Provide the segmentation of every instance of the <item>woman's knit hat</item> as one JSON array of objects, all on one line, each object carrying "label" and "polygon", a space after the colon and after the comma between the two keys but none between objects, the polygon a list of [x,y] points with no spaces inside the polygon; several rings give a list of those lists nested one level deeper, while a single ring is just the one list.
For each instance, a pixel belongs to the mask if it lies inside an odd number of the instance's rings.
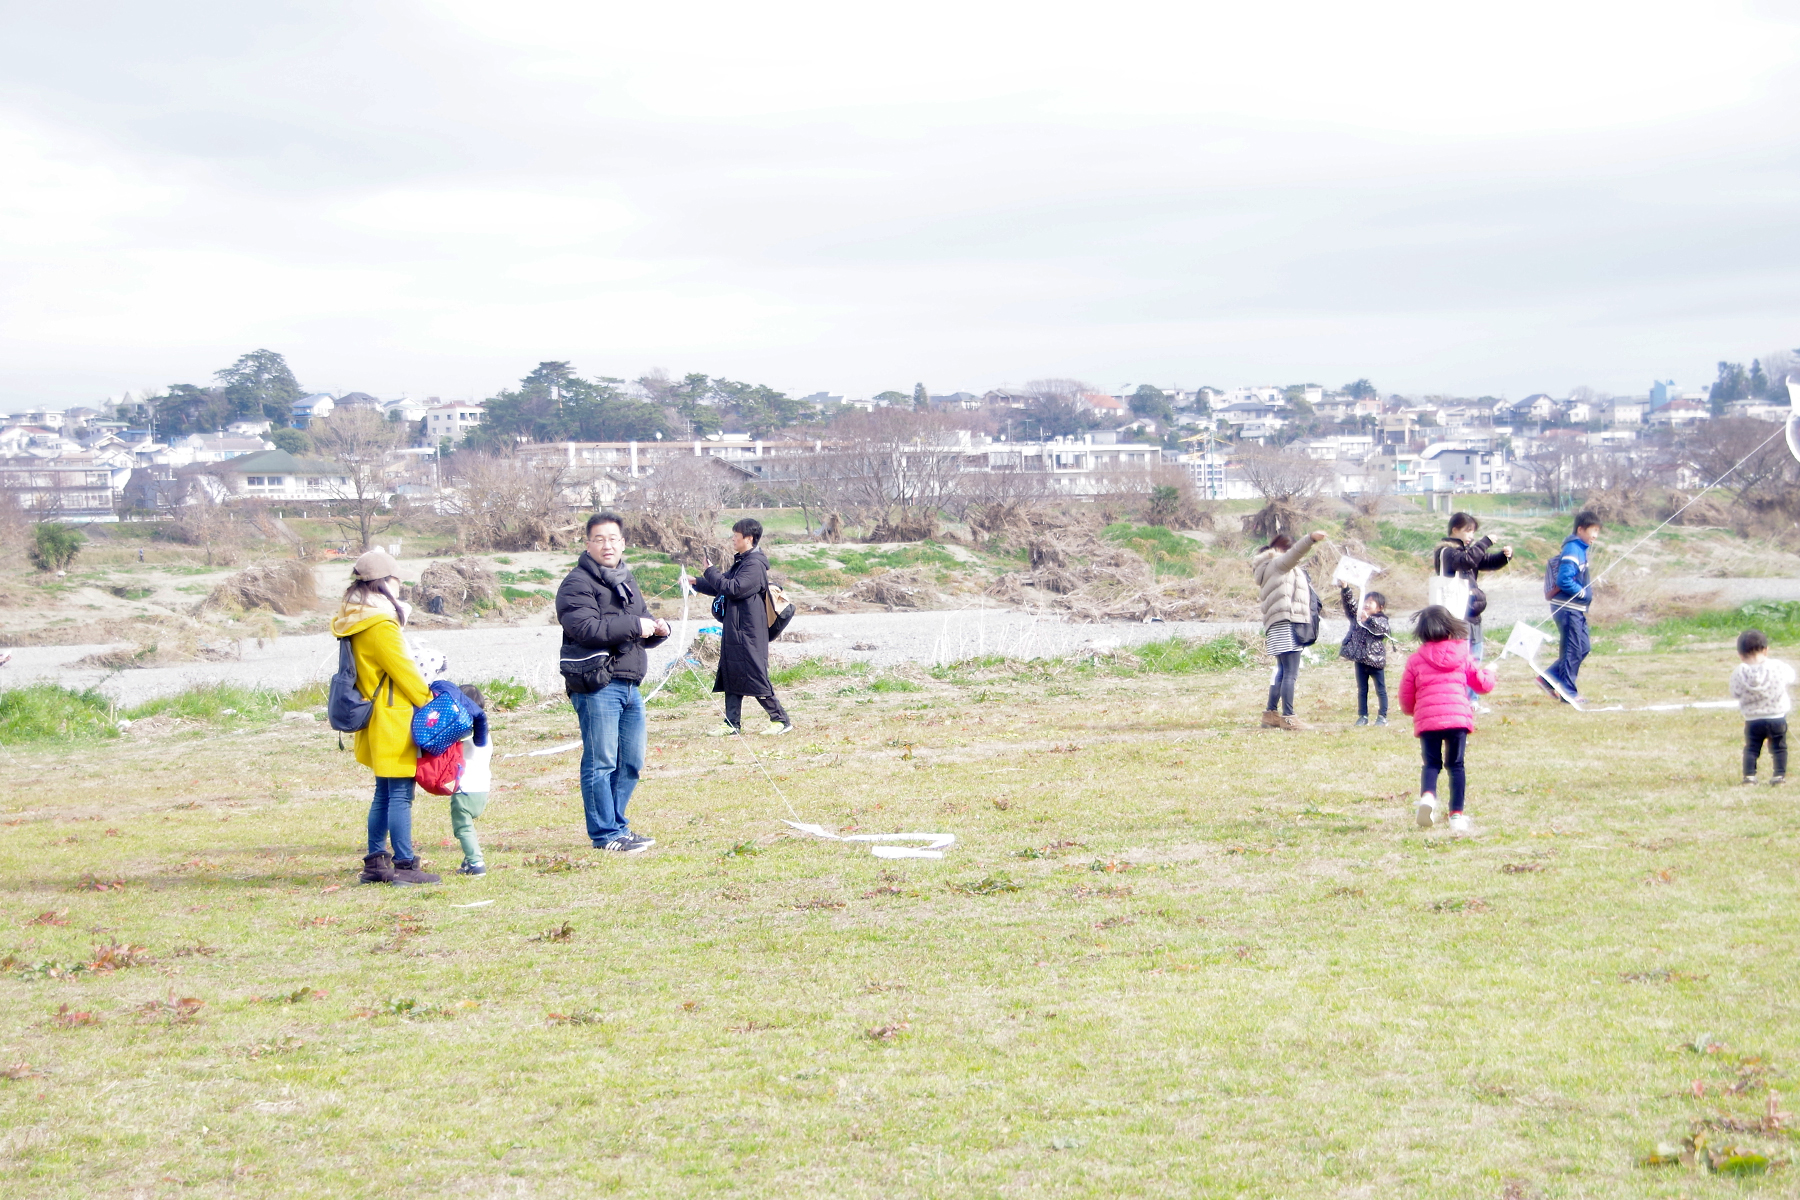
[{"label": "woman's knit hat", "polygon": [[378,548],[365,551],[355,562],[353,569],[353,576],[356,580],[370,582],[379,581],[399,574],[398,562],[393,556],[384,550]]}]

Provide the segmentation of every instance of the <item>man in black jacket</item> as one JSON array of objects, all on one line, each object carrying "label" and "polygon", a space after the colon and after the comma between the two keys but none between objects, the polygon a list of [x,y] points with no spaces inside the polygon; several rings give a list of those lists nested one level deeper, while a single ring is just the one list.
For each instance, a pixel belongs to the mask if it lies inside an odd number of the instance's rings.
[{"label": "man in black jacket", "polygon": [[768,584],[768,558],[758,547],[763,528],[754,518],[744,518],[735,523],[732,530],[734,561],[729,571],[723,572],[708,562],[703,573],[693,581],[693,589],[700,594],[723,597],[722,643],[714,690],[725,694],[725,724],[715,735],[726,736],[740,734],[743,697],[754,696],[771,719],[765,735],[787,734],[794,726],[775,694],[768,674],[769,620],[764,597]]},{"label": "man in black jacket", "polygon": [[[1468,608],[1465,618],[1470,628],[1470,656],[1478,664],[1482,661],[1483,651],[1482,617],[1488,601],[1478,584],[1480,572],[1502,569],[1510,562],[1513,551],[1510,545],[1494,551],[1491,536],[1476,537],[1480,523],[1472,513],[1456,512],[1450,518],[1447,535],[1434,552],[1434,572],[1439,575],[1464,579],[1469,588]],[[1476,699],[1476,694],[1471,690],[1468,695],[1479,711],[1488,711]]]},{"label": "man in black jacket", "polygon": [[594,847],[620,853],[642,853],[655,839],[631,833],[624,813],[645,761],[647,739],[643,700],[638,687],[647,672],[646,648],[658,645],[670,635],[667,623],[649,616],[633,575],[623,560],[625,544],[620,517],[605,511],[590,518],[586,526],[586,549],[558,589],[554,608],[563,632],[560,666],[580,727],[583,745],[580,776],[587,832]]}]

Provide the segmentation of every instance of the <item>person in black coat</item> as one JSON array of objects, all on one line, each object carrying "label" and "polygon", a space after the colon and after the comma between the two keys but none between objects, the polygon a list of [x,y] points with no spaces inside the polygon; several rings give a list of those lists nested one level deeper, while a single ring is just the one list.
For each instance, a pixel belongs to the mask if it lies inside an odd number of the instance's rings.
[{"label": "person in black coat", "polygon": [[724,724],[713,736],[729,736],[741,733],[742,702],[745,696],[755,697],[772,721],[765,735],[785,734],[793,728],[791,720],[775,694],[768,672],[768,616],[764,598],[768,583],[768,558],[758,547],[764,529],[756,519],[744,518],[732,525],[734,560],[730,569],[723,572],[708,561],[702,574],[693,580],[693,589],[703,595],[723,597],[722,648],[713,691],[725,693]]},{"label": "person in black coat", "polygon": [[[1513,551],[1510,545],[1495,551],[1491,536],[1476,537],[1480,523],[1472,513],[1458,512],[1451,516],[1446,537],[1434,551],[1434,574],[1462,578],[1469,586],[1469,604],[1464,617],[1470,627],[1470,656],[1478,666],[1483,658],[1482,616],[1487,606],[1487,598],[1478,585],[1480,572],[1503,569],[1509,564]],[[1476,695],[1471,690],[1470,697],[1473,702]]]}]

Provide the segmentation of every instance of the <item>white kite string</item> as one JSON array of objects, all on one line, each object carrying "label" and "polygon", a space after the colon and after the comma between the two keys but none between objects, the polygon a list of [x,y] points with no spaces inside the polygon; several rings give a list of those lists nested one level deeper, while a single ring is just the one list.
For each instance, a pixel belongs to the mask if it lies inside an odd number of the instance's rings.
[{"label": "white kite string", "polygon": [[1608,573],[1677,518],[1709,491],[1714,489],[1771,441],[1786,434],[1784,425],[1755,447],[1712,482],[1698,492],[1660,524],[1615,559],[1592,583],[1597,583],[1604,579]]}]

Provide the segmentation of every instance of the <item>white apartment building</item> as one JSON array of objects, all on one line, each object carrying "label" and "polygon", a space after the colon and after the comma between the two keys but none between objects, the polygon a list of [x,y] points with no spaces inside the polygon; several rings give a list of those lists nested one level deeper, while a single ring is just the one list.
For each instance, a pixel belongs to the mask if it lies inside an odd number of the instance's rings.
[{"label": "white apartment building", "polygon": [[443,405],[426,411],[424,415],[426,439],[434,445],[444,438],[449,438],[453,444],[459,444],[469,432],[482,423],[484,416],[484,407],[478,403]]}]

